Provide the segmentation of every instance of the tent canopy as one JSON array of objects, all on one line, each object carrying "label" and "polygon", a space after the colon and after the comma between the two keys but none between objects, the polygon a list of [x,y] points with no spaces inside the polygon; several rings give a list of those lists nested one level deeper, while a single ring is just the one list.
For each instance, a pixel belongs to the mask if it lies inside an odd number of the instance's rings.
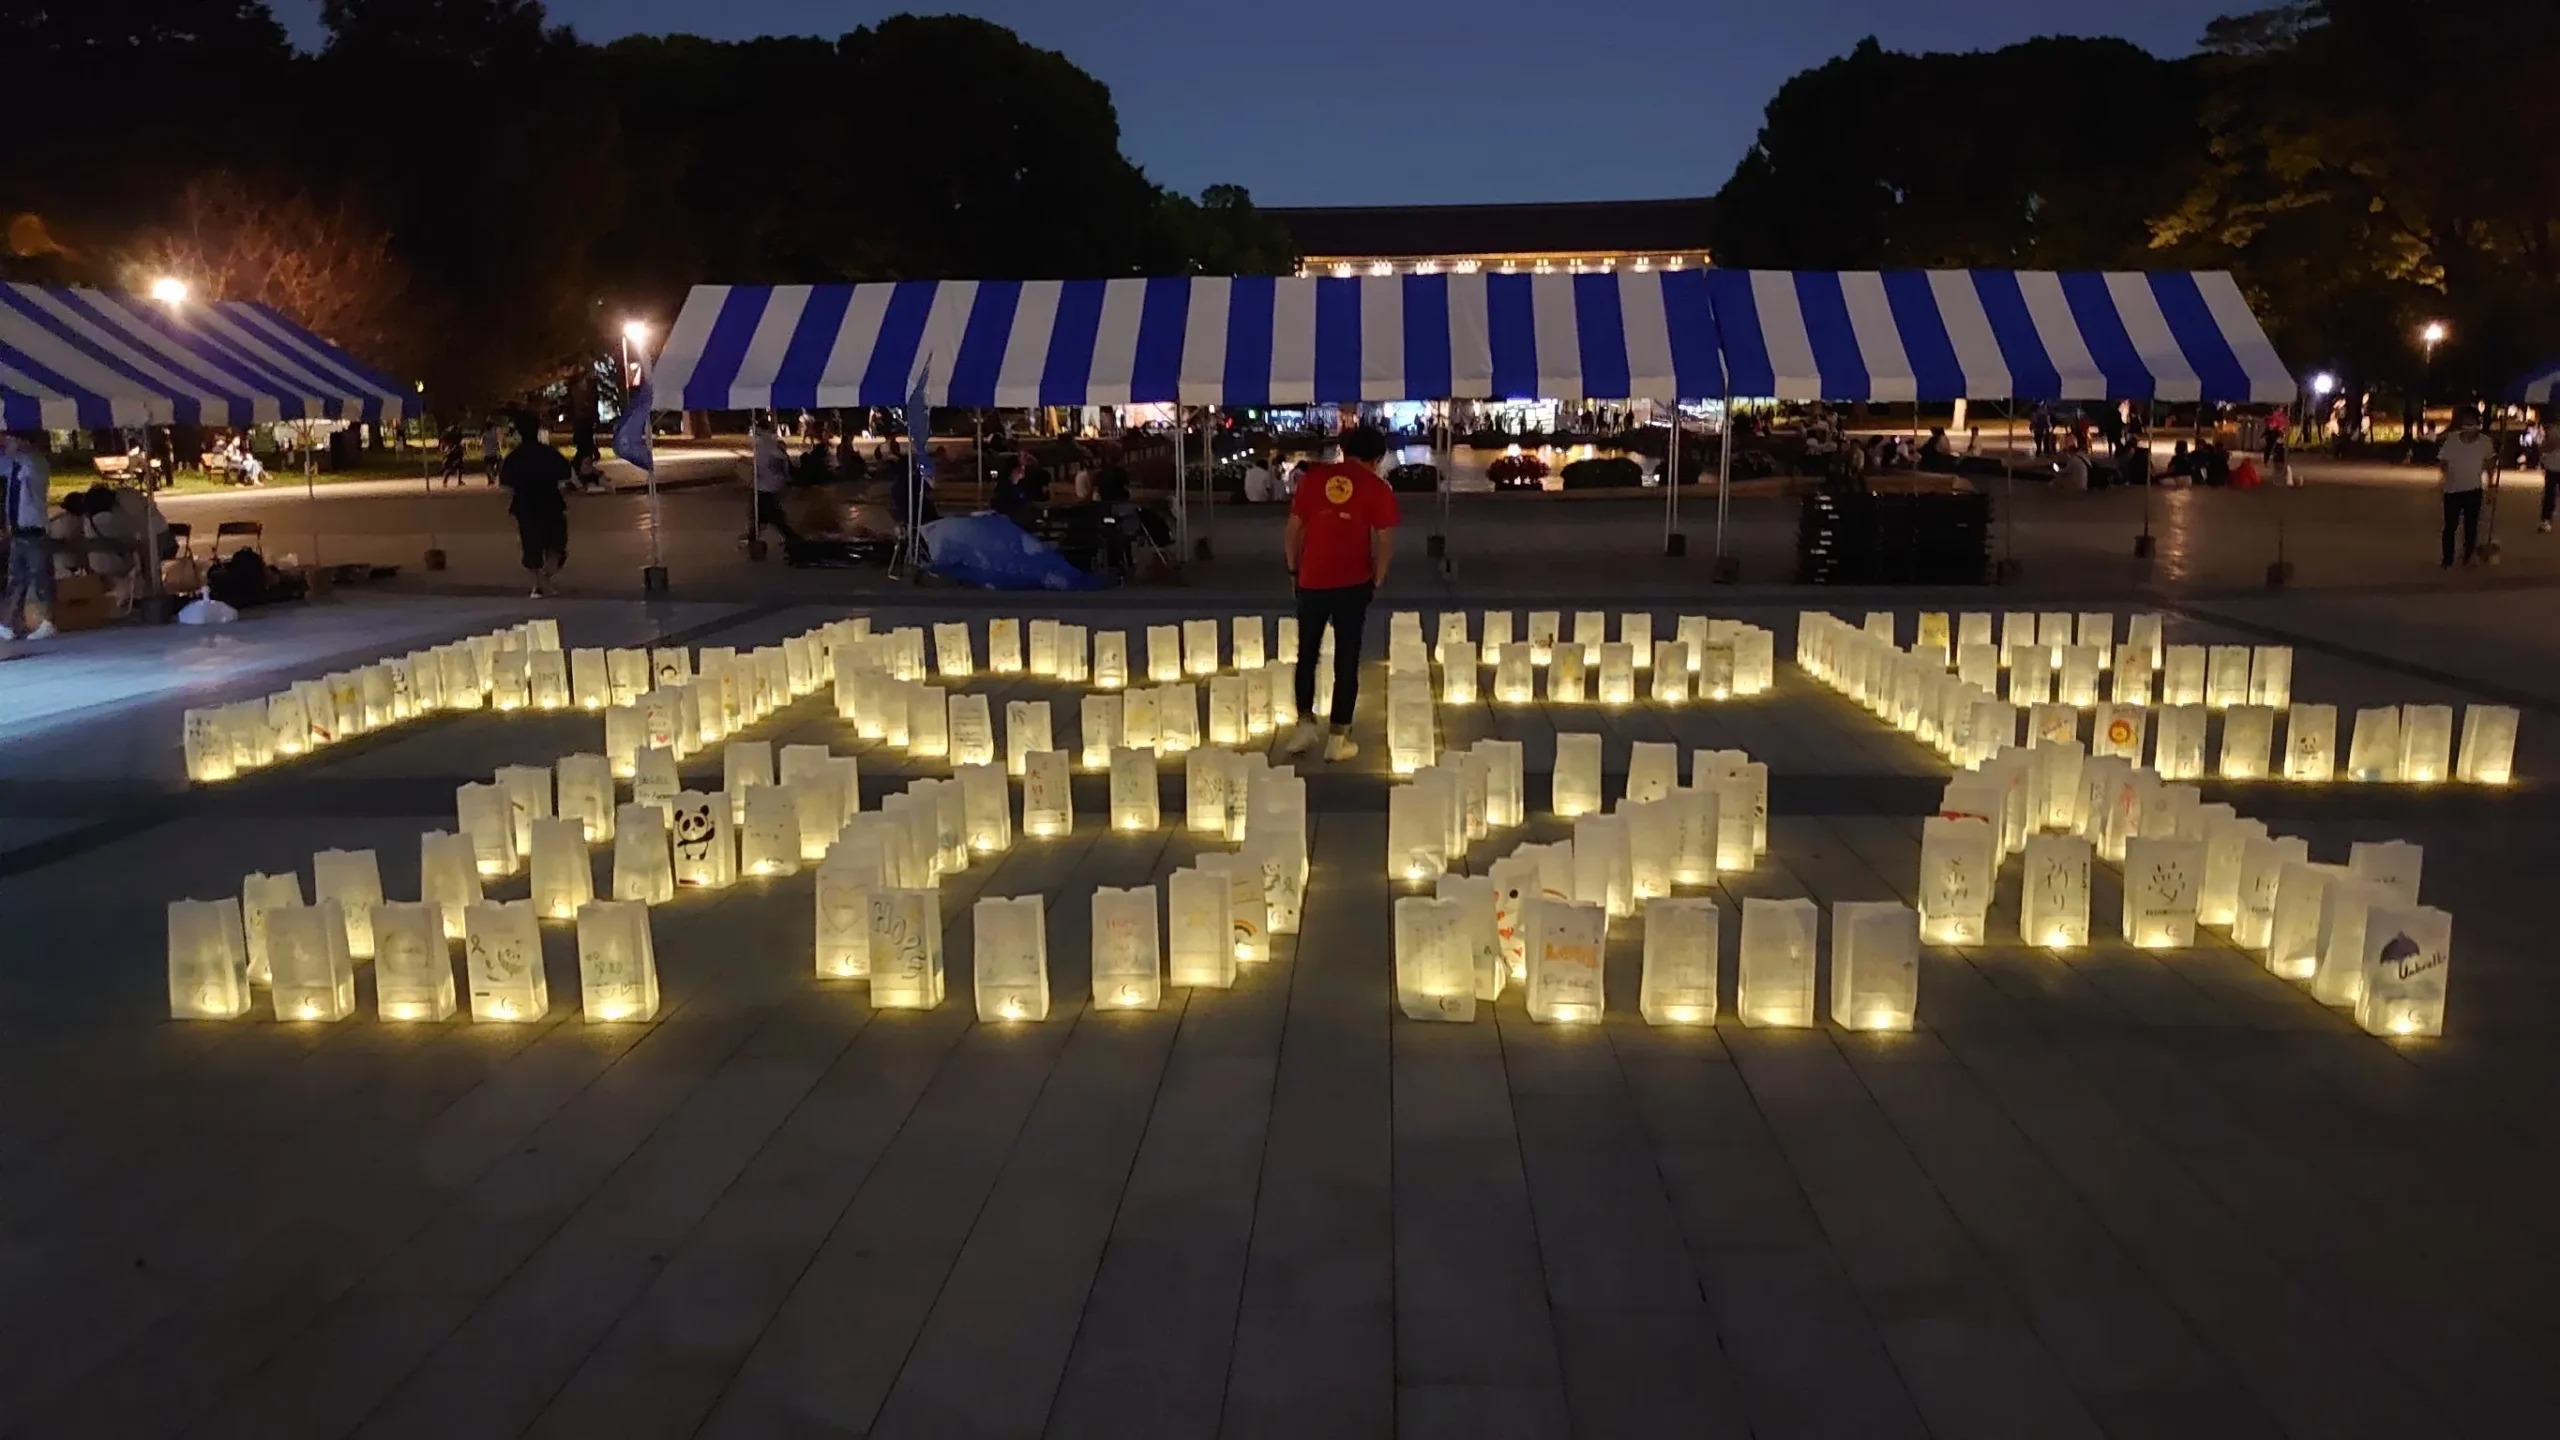
[{"label": "tent canopy", "polygon": [[1707,277],[1735,393],[1810,400],[1950,401],[1958,399],[2211,401],[2278,404],[2295,398],[2296,385],[2230,276],[2223,272],[2086,272],[2002,271],[1805,272],[1712,270]]},{"label": "tent canopy", "polygon": [[2510,388],[2507,399],[2510,404],[2548,404],[2560,398],[2560,359],[2538,367],[2521,378]]},{"label": "tent canopy", "polygon": [[1183,277],[1097,281],[916,281],[834,286],[697,286],[671,330],[655,374],[662,403],[686,409],[787,409],[904,405],[920,381],[929,403],[983,408],[1163,402],[1249,406],[1454,399],[1703,399],[1727,394],[1827,400],[2147,399],[2284,403],[2296,387],[2227,273],[1829,272],[1628,269],[1588,274],[1445,274],[1331,278]]},{"label": "tent canopy", "polygon": [[1722,394],[1711,315],[1699,272],[1627,272],[1583,275],[1457,274],[1346,278],[1184,277],[1098,281],[920,281],[840,286],[696,287],[671,331],[656,371],[659,396],[686,409],[904,405],[920,376],[931,404],[1000,408],[1164,402],[1256,406],[1457,398],[1655,398]]},{"label": "tent canopy", "polygon": [[97,429],[155,424],[198,424],[239,427],[285,420],[350,418],[389,424],[417,411],[414,393],[265,306],[239,301],[167,305],[135,295],[15,284],[0,286],[0,428]]}]

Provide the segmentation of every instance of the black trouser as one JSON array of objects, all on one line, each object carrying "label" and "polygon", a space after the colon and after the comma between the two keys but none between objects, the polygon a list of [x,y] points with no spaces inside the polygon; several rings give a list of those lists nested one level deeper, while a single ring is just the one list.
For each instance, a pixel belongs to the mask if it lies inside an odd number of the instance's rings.
[{"label": "black trouser", "polygon": [[2555,504],[2560,504],[2560,470],[2545,468],[2540,520],[2547,525],[2553,522],[2555,515]]},{"label": "black trouser", "polygon": [[2473,558],[2477,548],[2483,493],[2480,489],[2443,493],[2442,563],[2450,567],[2456,559],[2455,538],[2458,524],[2462,531],[2461,558],[2467,562]]},{"label": "black trouser", "polygon": [[1362,642],[1366,612],[1374,594],[1374,585],[1365,583],[1354,586],[1323,589],[1297,589],[1299,648],[1295,677],[1295,694],[1299,715],[1310,721],[1318,718],[1314,713],[1315,682],[1324,632],[1329,625],[1335,636],[1330,720],[1338,729],[1350,726],[1357,699]]},{"label": "black trouser", "polygon": [[794,542],[801,538],[787,522],[782,493],[758,490],[755,495],[755,510],[758,530],[768,526],[779,532],[786,542]]}]

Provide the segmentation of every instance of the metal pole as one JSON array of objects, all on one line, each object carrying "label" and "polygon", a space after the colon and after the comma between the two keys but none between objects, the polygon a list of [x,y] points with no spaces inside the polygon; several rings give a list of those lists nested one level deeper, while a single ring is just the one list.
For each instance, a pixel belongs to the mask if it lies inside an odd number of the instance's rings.
[{"label": "metal pole", "polygon": [[1666,503],[1664,553],[1668,556],[1678,556],[1684,553],[1685,547],[1677,528],[1678,491],[1681,476],[1680,463],[1680,413],[1676,399],[1672,405],[1665,474]]},{"label": "metal pole", "polygon": [[1187,458],[1182,408],[1178,402],[1174,407],[1173,438],[1173,464],[1174,508],[1176,520],[1176,556],[1188,555],[1189,537],[1185,478]]},{"label": "metal pole", "polygon": [[1726,535],[1733,454],[1736,430],[1733,399],[1729,384],[1726,388],[1719,455],[1716,526],[1715,579],[1721,583],[1733,578],[1739,566],[1728,556]]},{"label": "metal pole", "polygon": [[1216,428],[1216,406],[1212,404],[1203,407],[1204,455],[1204,483],[1203,487],[1204,529],[1196,558],[1204,560],[1214,559],[1216,488],[1215,472],[1217,463]]}]

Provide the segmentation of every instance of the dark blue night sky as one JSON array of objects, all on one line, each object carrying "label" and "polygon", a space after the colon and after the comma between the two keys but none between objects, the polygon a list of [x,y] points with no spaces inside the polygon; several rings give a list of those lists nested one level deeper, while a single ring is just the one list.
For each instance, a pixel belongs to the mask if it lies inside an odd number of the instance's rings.
[{"label": "dark blue night sky", "polygon": [[[1112,87],[1124,127],[1124,149],[1158,181],[1190,192],[1219,181],[1246,184],[1263,204],[1441,203],[1621,198],[1708,193],[1719,187],[1756,131],[1762,108],[1782,80],[1873,35],[1891,49],[1987,49],[2040,34],[2120,34],[2162,54],[2187,54],[2213,15],[2252,7],[2245,0],[1469,0],[980,0],[958,8],[1007,25],[1035,44],[1058,50]],[[548,0],[551,14],[593,40],[637,32],[685,31],[725,39],[780,32],[833,35],[903,9],[929,13],[946,7],[835,0]],[[1968,101],[2014,106],[2027,126],[2039,105],[2089,103],[2058,74],[2051,93]],[[315,41],[317,0],[272,0],[300,40]]]}]

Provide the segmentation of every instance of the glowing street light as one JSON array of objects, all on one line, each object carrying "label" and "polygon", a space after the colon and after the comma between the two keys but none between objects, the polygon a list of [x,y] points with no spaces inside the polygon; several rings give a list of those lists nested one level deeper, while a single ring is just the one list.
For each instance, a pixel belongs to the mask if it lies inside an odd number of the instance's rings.
[{"label": "glowing street light", "polygon": [[2449,332],[2443,321],[2428,321],[2421,331],[2420,338],[2430,353],[2447,338]]},{"label": "glowing street light", "polygon": [[176,306],[188,300],[192,289],[187,282],[177,277],[164,275],[156,278],[151,282],[149,292],[152,298],[167,305]]},{"label": "glowing street light", "polygon": [[635,347],[645,347],[652,330],[651,325],[646,320],[632,319],[625,322],[622,328],[622,334],[627,343]]},{"label": "glowing street light", "polygon": [[2322,372],[2312,377],[2311,386],[2314,395],[2325,399],[2336,391],[2338,382],[2334,374],[2327,372]]}]

